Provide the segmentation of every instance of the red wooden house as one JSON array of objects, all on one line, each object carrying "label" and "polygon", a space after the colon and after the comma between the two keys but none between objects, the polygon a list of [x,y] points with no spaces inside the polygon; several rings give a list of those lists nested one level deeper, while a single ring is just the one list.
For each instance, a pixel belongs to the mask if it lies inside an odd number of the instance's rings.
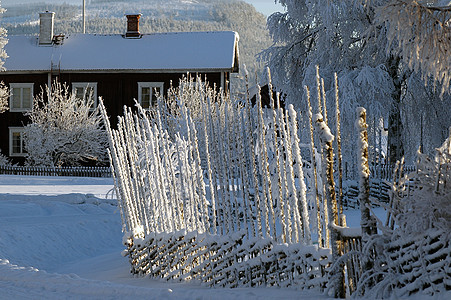
[{"label": "red wooden house", "polygon": [[122,113],[124,105],[132,106],[136,98],[144,108],[154,104],[156,90],[164,93],[170,84],[177,85],[180,79],[188,73],[205,76],[210,84],[227,89],[231,72],[238,72],[238,33],[229,31],[219,32],[189,32],[142,34],[139,31],[139,15],[127,15],[127,30],[125,34],[105,35],[87,34],[53,35],[53,12],[40,13],[40,36],[8,36],[9,41],[5,48],[8,56],[4,65],[5,71],[0,72],[0,80],[10,87],[12,93],[8,111],[0,115],[0,150],[17,162],[21,162],[26,154],[23,150],[22,130],[28,119],[23,114],[32,107],[33,99],[46,85],[50,85],[56,79],[67,84],[77,95],[83,95],[87,90],[92,91],[95,99],[101,96],[104,100],[109,115],[113,116],[112,124],[116,123],[116,116]]}]

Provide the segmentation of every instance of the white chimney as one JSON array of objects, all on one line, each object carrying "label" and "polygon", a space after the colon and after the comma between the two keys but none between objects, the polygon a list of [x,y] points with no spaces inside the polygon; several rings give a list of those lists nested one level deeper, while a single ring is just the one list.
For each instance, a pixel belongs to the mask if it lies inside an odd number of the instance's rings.
[{"label": "white chimney", "polygon": [[54,17],[55,13],[46,11],[47,12],[40,13],[40,25],[39,44],[42,45],[52,45],[53,35]]}]

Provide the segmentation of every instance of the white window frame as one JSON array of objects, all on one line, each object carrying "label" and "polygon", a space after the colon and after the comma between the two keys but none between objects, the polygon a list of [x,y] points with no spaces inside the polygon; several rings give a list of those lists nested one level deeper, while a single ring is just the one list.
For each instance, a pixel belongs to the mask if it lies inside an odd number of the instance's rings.
[{"label": "white window frame", "polygon": [[[11,112],[25,112],[30,110],[33,108],[34,94],[34,83],[10,83],[10,93],[11,91],[10,99],[10,103],[9,107]],[[14,108],[13,105],[13,99],[14,95],[13,94],[13,89],[16,88],[20,88],[21,90],[20,107],[18,108]],[[24,88],[30,88],[30,98],[31,96],[30,103],[30,107],[23,108],[23,96],[22,89]]]},{"label": "white window frame", "polygon": [[90,110],[94,110],[96,109],[98,104],[97,95],[97,82],[72,82],[72,93],[76,95],[76,89],[79,88],[83,88],[83,93],[86,97],[86,90],[88,87],[93,88],[93,107],[90,108]]},{"label": "white window frame", "polygon": [[[23,127],[9,127],[9,156],[12,157],[24,157],[28,154],[25,152],[24,151],[24,143],[23,134],[25,130],[25,128]],[[20,133],[21,139],[21,152],[19,153],[14,153],[13,150],[13,133],[18,133],[16,132]]]},{"label": "white window frame", "polygon": [[152,107],[152,101],[153,93],[155,92],[154,88],[158,88],[160,89],[160,93],[163,93],[164,89],[164,82],[138,82],[138,101],[141,106],[142,106],[142,88],[150,88],[150,93],[151,91],[150,98],[149,108],[144,108],[147,109],[148,109]]}]

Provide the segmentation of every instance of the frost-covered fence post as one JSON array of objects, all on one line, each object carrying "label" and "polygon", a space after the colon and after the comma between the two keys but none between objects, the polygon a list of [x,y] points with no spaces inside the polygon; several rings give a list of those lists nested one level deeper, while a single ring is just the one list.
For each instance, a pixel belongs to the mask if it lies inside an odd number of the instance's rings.
[{"label": "frost-covered fence post", "polygon": [[209,141],[211,143],[211,147],[209,147],[209,153],[212,153],[209,157],[211,160],[211,168],[212,176],[212,180],[209,184],[215,199],[215,207],[214,216],[216,217],[217,221],[216,229],[219,234],[223,234],[224,230],[223,223],[224,225],[223,213],[218,213],[223,210],[223,197],[220,196],[218,192],[218,188],[220,184],[220,178],[218,178],[219,170],[219,166],[218,162],[219,156],[217,139],[219,138],[215,131],[215,127],[214,116],[218,113],[213,111],[212,107],[214,107],[212,101],[214,100],[210,97],[207,103],[207,118],[203,120],[208,124],[208,131],[211,138]]},{"label": "frost-covered fence post", "polygon": [[283,196],[284,195],[283,191],[282,182],[283,167],[280,162],[284,160],[281,157],[281,152],[279,148],[278,134],[281,134],[281,126],[277,123],[278,117],[278,109],[275,108],[275,103],[272,91],[271,77],[269,68],[267,68],[268,82],[270,102],[272,112],[273,120],[273,136],[272,136],[275,153],[277,180],[277,185],[278,199],[276,199],[279,209],[280,219],[282,227],[282,239],[283,243],[287,243],[287,233],[289,236],[289,227],[288,212],[285,206],[289,203],[285,203]]},{"label": "frost-covered fence post", "polygon": [[336,133],[337,149],[338,171],[339,172],[338,177],[338,202],[340,217],[340,225],[344,224],[345,220],[341,221],[344,216],[342,216],[343,212],[343,190],[342,186],[343,178],[342,155],[341,142],[340,114],[339,101],[339,95],[338,82],[337,73],[334,73],[335,96],[336,112]]},{"label": "frost-covered fence post", "polygon": [[324,120],[326,124],[327,126],[328,124],[327,105],[326,98],[325,85],[324,80],[325,79],[321,78],[321,92],[323,104],[324,114]]},{"label": "frost-covered fence post", "polygon": [[235,111],[228,98],[225,101],[225,106],[224,108],[226,113],[224,117],[224,121],[225,139],[226,143],[224,144],[225,150],[225,156],[227,163],[227,177],[228,179],[227,184],[228,188],[227,191],[230,195],[231,215],[232,232],[240,231],[239,208],[236,192],[235,186],[234,173],[234,167],[233,158],[231,158],[232,149],[231,148],[232,141],[231,138],[231,129],[234,125],[235,115],[234,116]]},{"label": "frost-covered fence post", "polygon": [[213,234],[217,234],[217,227],[216,204],[216,200],[215,193],[216,187],[213,180],[213,176],[210,155],[209,140],[209,136],[207,128],[207,124],[209,119],[209,117],[206,112],[207,110],[205,106],[208,104],[204,103],[202,105],[203,126],[205,147],[205,154],[207,162],[207,172],[209,184],[210,196],[210,201],[212,208],[212,219],[211,224],[213,228]]},{"label": "frost-covered fence post", "polygon": [[118,165],[118,160],[116,148],[113,142],[113,132],[111,131],[111,127],[107,113],[105,108],[103,104],[103,99],[99,97],[99,105],[100,113],[103,119],[107,133],[109,145],[109,149],[107,151],[111,166],[111,171],[113,179],[115,183],[115,191],[118,198],[118,204],[122,222],[122,231],[127,231],[131,226],[129,216],[123,212],[127,209],[122,192],[118,187],[119,180],[116,175],[116,171],[115,169]]},{"label": "frost-covered fence post", "polygon": [[314,184],[315,192],[315,201],[317,213],[317,229],[318,243],[319,247],[323,247],[324,243],[323,242],[322,229],[321,218],[321,214],[320,197],[317,176],[316,151],[314,146],[313,123],[312,108],[310,98],[310,91],[308,87],[304,86],[306,91],[306,95],[308,106],[308,113],[310,128],[310,134],[311,154],[311,158],[313,169]]},{"label": "frost-covered fence post", "polygon": [[368,138],[366,118],[366,110],[360,106],[357,110],[358,118],[356,122],[356,128],[358,131],[358,154],[357,156],[359,161],[358,165],[359,173],[359,199],[361,211],[361,222],[363,237],[365,241],[374,231],[374,226],[372,218],[370,214],[370,202],[369,197],[370,191],[369,178],[370,172],[368,162]]},{"label": "frost-covered fence post", "polygon": [[[322,205],[324,221],[325,226],[324,229],[325,238],[324,236],[325,244],[326,249],[331,246],[329,244],[330,240],[330,231],[327,224],[329,224],[329,209],[327,201],[325,198],[326,196],[326,181],[327,181],[325,168],[326,164],[324,163],[325,155],[323,147],[320,147],[320,153],[322,162],[321,167],[321,174],[322,182],[321,189],[323,197],[322,198]],[[322,119],[325,120],[326,125],[327,125],[327,113],[325,109],[323,114],[322,96],[321,89],[321,79],[319,72],[319,67],[320,66],[316,65],[316,74],[317,96],[317,104],[318,114],[322,114],[321,115],[326,117]],[[325,98],[324,101],[325,104]]]},{"label": "frost-covered fence post", "polygon": [[301,241],[309,246],[311,243],[311,238],[310,223],[308,211],[308,206],[306,196],[307,188],[305,184],[303,171],[302,164],[303,164],[302,159],[300,148],[300,142],[299,138],[297,134],[298,130],[297,125],[297,114],[293,106],[294,105],[289,104],[288,108],[291,120],[291,129],[293,142],[293,150],[296,164],[294,170],[298,178],[299,182],[299,187],[297,190],[297,199],[299,203],[298,206],[300,213],[302,224],[302,231],[303,235]]},{"label": "frost-covered fence post", "polygon": [[[328,212],[328,222],[327,226],[330,230],[330,242],[332,253],[332,259],[336,263],[341,255],[340,250],[341,249],[338,230],[334,230],[334,227],[339,225],[335,188],[333,162],[334,162],[333,155],[333,143],[334,137],[331,133],[321,114],[316,114],[314,117],[316,129],[318,133],[324,154],[323,169],[325,169],[326,185],[326,202],[329,209]],[[334,270],[331,274],[332,287],[334,291],[335,297],[345,298],[344,282],[344,278],[341,267],[338,271]]]},{"label": "frost-covered fence post", "polygon": [[[260,235],[262,230],[260,209],[264,210],[265,220],[265,224],[269,225],[268,208],[269,208],[271,216],[271,227],[272,235],[277,241],[276,223],[274,210],[273,203],[272,188],[270,180],[271,176],[270,175],[268,158],[266,138],[265,136],[266,130],[265,121],[264,123],[261,99],[261,90],[259,85],[257,85],[258,90],[257,97],[256,106],[257,104],[258,131],[261,155],[263,158],[260,163],[261,163],[261,168],[263,175],[262,177],[263,181],[263,199],[263,203],[262,208],[257,204],[257,216],[258,228]],[[266,233],[270,233],[268,225]],[[259,191],[257,189],[256,193]]]},{"label": "frost-covered fence post", "polygon": [[210,231],[210,222],[208,216],[208,201],[206,197],[206,192],[204,179],[203,175],[203,171],[201,165],[201,160],[199,150],[198,136],[195,124],[191,119],[191,117],[188,118],[191,120],[190,124],[192,128],[190,131],[192,134],[193,152],[193,159],[196,163],[196,167],[193,168],[194,173],[195,171],[197,182],[196,181],[197,186],[196,193],[198,203],[196,206],[200,212],[199,218],[201,219],[201,224],[200,222],[202,232]]},{"label": "frost-covered fence post", "polygon": [[[243,131],[242,133],[247,135],[246,141],[247,147],[251,155],[250,157],[252,169],[248,172],[251,172],[253,176],[251,180],[251,176],[248,177],[249,181],[253,183],[254,193],[254,203],[260,203],[260,197],[258,179],[258,173],[256,161],[255,157],[254,146],[253,128],[252,107],[250,99],[249,84],[249,77],[245,64],[244,66],[246,85],[246,108],[244,112],[245,116],[242,118],[246,119],[244,121],[245,134]],[[249,208],[249,213],[253,216],[255,215],[254,211],[256,211],[255,206],[251,205],[250,193],[248,190]],[[255,220],[250,219],[253,236],[257,236]],[[268,228],[266,228],[267,236],[269,236],[269,224],[267,224]],[[251,188],[249,183],[249,190]]]},{"label": "frost-covered fence post", "polygon": [[[375,233],[374,223],[370,214],[370,203],[369,196],[370,192],[369,179],[370,172],[368,162],[368,138],[366,118],[366,111],[362,106],[357,109],[358,118],[355,124],[355,126],[358,132],[358,153],[357,157],[358,161],[359,179],[359,198],[361,213],[361,217],[362,239],[363,245],[367,244],[370,240],[371,236]],[[370,271],[373,267],[373,262],[371,256],[365,253],[362,264],[363,273]],[[367,285],[371,285],[371,282],[367,282]]]}]

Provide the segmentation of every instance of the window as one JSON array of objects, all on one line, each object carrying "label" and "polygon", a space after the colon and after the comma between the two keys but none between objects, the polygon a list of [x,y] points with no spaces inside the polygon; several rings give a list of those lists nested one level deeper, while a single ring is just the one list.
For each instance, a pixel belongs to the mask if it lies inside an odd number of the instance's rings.
[{"label": "window", "polygon": [[97,107],[97,83],[95,82],[75,82],[73,83],[72,84],[72,93],[74,93],[77,98],[82,99],[86,101],[90,96],[93,101],[93,106],[91,107],[91,111]]},{"label": "window", "polygon": [[10,127],[9,130],[9,155],[12,156],[25,156],[26,152],[24,148],[24,141],[23,137],[24,129],[23,127]]},{"label": "window", "polygon": [[153,106],[157,105],[157,96],[162,94],[163,92],[163,82],[138,82],[138,96],[139,102],[143,109],[148,109]]},{"label": "window", "polygon": [[11,83],[10,86],[11,95],[10,98],[10,112],[21,112],[26,111],[32,109],[33,105],[33,83]]}]

